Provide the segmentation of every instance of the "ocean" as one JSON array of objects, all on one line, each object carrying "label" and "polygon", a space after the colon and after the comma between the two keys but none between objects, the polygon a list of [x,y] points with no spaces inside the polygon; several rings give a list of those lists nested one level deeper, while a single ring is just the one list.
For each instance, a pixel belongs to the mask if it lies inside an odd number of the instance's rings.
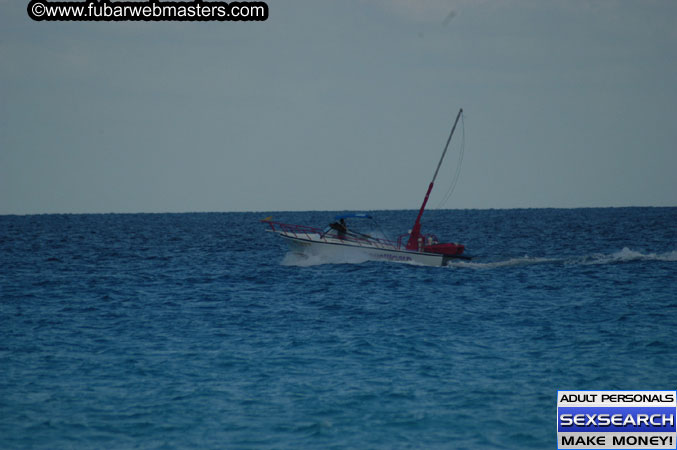
[{"label": "ocean", "polygon": [[[440,210],[426,211],[423,228],[446,241],[462,242],[473,261],[459,261],[443,268],[383,262],[309,261],[289,256],[284,242],[258,221],[271,214],[277,221],[324,227],[337,212],[297,212],[0,216],[0,449],[122,448],[335,449],[343,448],[536,449],[556,448],[556,390],[676,390],[677,384],[677,208],[603,208],[599,209]],[[408,231],[417,211],[373,211],[374,215],[391,237]]]}]

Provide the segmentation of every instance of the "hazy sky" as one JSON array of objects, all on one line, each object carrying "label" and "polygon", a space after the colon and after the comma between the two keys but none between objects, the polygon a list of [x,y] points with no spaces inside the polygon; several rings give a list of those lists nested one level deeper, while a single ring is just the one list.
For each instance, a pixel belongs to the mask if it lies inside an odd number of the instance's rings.
[{"label": "hazy sky", "polygon": [[[580,207],[597,206],[677,206],[677,1],[546,1],[345,0],[269,1],[269,18],[266,22],[174,23],[33,22],[26,13],[27,0],[0,0],[0,214],[48,213],[418,209],[459,107],[465,110],[465,156],[460,180],[446,208]],[[459,132],[440,174],[430,206],[436,206],[451,182],[461,141]]]}]

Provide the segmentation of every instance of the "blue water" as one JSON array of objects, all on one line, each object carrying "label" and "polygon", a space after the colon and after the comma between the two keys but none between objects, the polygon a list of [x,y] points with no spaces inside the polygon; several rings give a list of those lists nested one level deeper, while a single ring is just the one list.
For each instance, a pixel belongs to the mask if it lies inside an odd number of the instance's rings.
[{"label": "blue water", "polygon": [[[257,221],[271,213],[0,216],[0,448],[478,448],[543,449],[556,447],[556,390],[561,389],[676,389],[677,381],[677,208],[627,208],[617,209],[427,211],[423,226],[445,240],[461,241],[476,259],[446,267],[426,267],[382,262],[310,264],[287,256],[284,243]],[[410,227],[416,211],[374,212],[389,233],[395,236]],[[273,213],[278,221],[323,226],[334,216],[333,212]]]}]

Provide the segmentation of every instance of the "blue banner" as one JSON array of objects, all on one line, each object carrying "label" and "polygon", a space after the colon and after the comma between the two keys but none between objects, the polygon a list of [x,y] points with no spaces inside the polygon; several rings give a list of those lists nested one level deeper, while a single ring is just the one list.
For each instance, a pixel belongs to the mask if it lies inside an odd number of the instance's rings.
[{"label": "blue banner", "polygon": [[672,407],[558,407],[558,432],[654,432],[673,433],[677,431],[676,424],[676,409]]}]

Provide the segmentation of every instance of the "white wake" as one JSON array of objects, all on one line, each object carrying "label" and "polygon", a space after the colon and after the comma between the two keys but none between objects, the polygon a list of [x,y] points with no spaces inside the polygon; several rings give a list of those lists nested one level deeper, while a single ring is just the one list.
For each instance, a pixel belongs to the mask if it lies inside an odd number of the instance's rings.
[{"label": "white wake", "polygon": [[504,260],[483,262],[481,257],[470,261],[455,261],[449,264],[448,267],[479,269],[493,269],[497,268],[552,263],[559,263],[567,265],[599,265],[623,263],[637,261],[652,261],[673,262],[677,262],[677,251],[673,251],[664,253],[644,253],[624,247],[622,250],[609,254],[598,253],[589,255],[569,258],[556,258],[534,257],[526,256],[515,258],[511,258]]}]

